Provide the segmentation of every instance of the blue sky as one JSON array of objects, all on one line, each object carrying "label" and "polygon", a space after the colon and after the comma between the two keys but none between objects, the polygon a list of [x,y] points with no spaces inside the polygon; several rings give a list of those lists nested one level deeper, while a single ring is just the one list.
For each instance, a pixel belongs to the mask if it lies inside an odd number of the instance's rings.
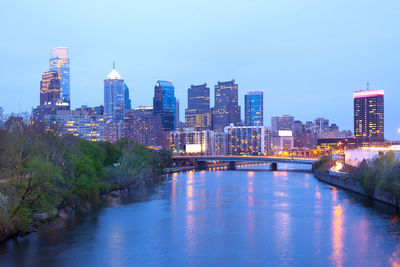
[{"label": "blue sky", "polygon": [[243,107],[244,95],[248,90],[264,90],[265,124],[270,126],[270,116],[282,114],[291,114],[303,121],[325,116],[342,128],[353,130],[353,91],[367,88],[365,83],[370,82],[370,88],[380,88],[385,90],[385,138],[400,138],[396,130],[400,125],[398,114],[400,75],[400,1],[340,0],[335,1],[299,0],[260,1],[256,0],[238,1],[180,1],[117,1],[54,1],[6,1],[0,10],[0,71],[1,75],[0,104],[7,113],[30,109],[39,104],[39,85],[42,72],[47,70],[51,47],[68,46],[71,60],[71,98],[73,109],[83,104],[100,105],[103,101],[103,80],[112,68],[112,60],[116,60],[117,69],[130,87],[133,106],[152,103],[154,83],[159,79],[173,80],[176,90],[176,95],[180,100],[181,121],[187,104],[187,88],[192,84],[207,83],[211,88],[213,104],[214,84],[218,81],[235,79],[239,86],[239,101]]}]

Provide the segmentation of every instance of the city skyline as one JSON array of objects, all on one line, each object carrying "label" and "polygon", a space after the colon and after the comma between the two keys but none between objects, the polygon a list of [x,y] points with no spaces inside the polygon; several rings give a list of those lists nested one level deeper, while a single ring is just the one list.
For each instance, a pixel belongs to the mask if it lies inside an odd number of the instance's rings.
[{"label": "city skyline", "polygon": [[[191,84],[214,84],[219,80],[236,80],[239,85],[239,103],[243,104],[245,92],[249,90],[265,90],[264,109],[265,126],[269,124],[269,117],[284,114],[291,114],[301,121],[311,120],[318,117],[328,118],[345,129],[352,129],[352,91],[366,89],[366,83],[370,82],[372,88],[386,90],[385,115],[386,139],[392,134],[394,139],[400,136],[396,130],[400,125],[396,118],[396,103],[400,95],[397,86],[400,82],[397,74],[400,55],[396,48],[400,41],[396,36],[397,12],[399,3],[392,1],[385,5],[358,1],[346,4],[348,10],[341,10],[343,2],[325,4],[312,1],[301,3],[256,2],[248,3],[238,1],[229,5],[225,2],[200,4],[186,3],[177,17],[160,25],[167,11],[172,12],[179,2],[155,5],[141,4],[134,10],[126,7],[118,18],[104,2],[96,5],[94,14],[88,14],[90,3],[83,3],[76,15],[77,2],[73,1],[61,9],[64,16],[56,15],[61,25],[48,24],[55,14],[46,19],[32,16],[36,11],[45,8],[44,4],[30,3],[20,14],[25,18],[19,22],[8,15],[18,8],[11,3],[4,7],[11,12],[5,12],[6,26],[1,31],[9,40],[2,48],[3,64],[0,69],[4,75],[1,105],[7,113],[22,111],[31,111],[38,101],[37,87],[42,73],[48,69],[49,48],[67,45],[71,62],[71,100],[73,109],[85,104],[96,106],[102,103],[102,81],[105,74],[109,73],[110,62],[115,58],[120,72],[129,86],[133,107],[151,104],[153,83],[158,79],[172,80],[176,89],[176,98],[180,100],[180,118],[184,118],[184,110],[187,105],[186,90]],[[123,36],[123,42],[119,43],[111,40],[101,41],[96,36],[100,28],[101,32],[113,29]],[[201,24],[192,20],[185,26],[177,26],[191,17],[195,8],[205,21],[210,18],[210,23]],[[225,38],[233,36],[235,41],[231,44],[214,42],[216,37]],[[44,37],[39,42],[34,41],[39,30],[55,33]],[[215,15],[227,6],[233,16],[224,14],[216,21]],[[102,14],[110,15],[111,19],[95,28]],[[76,21],[70,26],[66,25],[68,16],[73,14]],[[135,27],[123,27],[144,24],[148,26],[145,31]],[[204,36],[204,43],[193,42],[197,36]],[[156,45],[156,38],[166,40],[165,45]],[[129,3],[122,1],[120,6],[129,7]],[[55,8],[60,4],[56,3],[46,8]],[[317,20],[321,26],[309,24]],[[211,93],[211,106],[215,102]],[[216,29],[210,28],[212,24],[217,25]],[[18,44],[30,43],[29,47]],[[378,17],[372,21],[367,17]],[[330,102],[324,99],[329,96]]]}]

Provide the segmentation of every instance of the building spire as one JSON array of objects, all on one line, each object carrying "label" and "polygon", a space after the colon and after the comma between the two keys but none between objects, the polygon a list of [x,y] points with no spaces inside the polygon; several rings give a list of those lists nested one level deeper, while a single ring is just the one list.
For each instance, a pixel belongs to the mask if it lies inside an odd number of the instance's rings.
[{"label": "building spire", "polygon": [[115,58],[113,61],[113,70],[115,70]]},{"label": "building spire", "polygon": [[369,82],[367,82],[367,90],[369,90]]}]

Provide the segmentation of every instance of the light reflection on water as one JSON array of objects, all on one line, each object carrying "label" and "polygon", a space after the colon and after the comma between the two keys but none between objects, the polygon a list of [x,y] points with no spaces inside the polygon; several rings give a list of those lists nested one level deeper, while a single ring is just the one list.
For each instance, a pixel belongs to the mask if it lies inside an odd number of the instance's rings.
[{"label": "light reflection on water", "polygon": [[239,171],[228,171],[221,168],[215,172],[203,171],[169,175],[166,182],[153,188],[139,189],[134,193],[121,190],[121,198],[110,198],[104,207],[96,208],[86,215],[72,216],[61,229],[53,229],[45,233],[28,235],[21,243],[11,241],[0,247],[0,265],[11,266],[72,266],[118,266],[122,265],[145,266],[283,266],[398,266],[400,251],[400,220],[389,207],[319,182],[310,173],[290,171],[294,169],[305,169],[309,166],[279,165],[277,171],[261,171],[269,169],[267,164],[252,164],[248,166],[239,166]]}]

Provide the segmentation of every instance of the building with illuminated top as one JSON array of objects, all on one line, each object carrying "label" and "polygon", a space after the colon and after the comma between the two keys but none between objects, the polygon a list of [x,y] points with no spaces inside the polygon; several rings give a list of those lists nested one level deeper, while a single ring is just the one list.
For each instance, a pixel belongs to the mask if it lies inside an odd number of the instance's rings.
[{"label": "building with illuminated top", "polygon": [[60,101],[61,93],[60,80],[56,71],[49,71],[43,73],[42,78],[40,85],[40,104],[41,106],[50,105],[54,105],[58,102]]},{"label": "building with illuminated top", "polygon": [[70,104],[70,60],[68,57],[68,47],[55,47],[57,48],[52,48],[51,55],[49,62],[50,67],[49,68],[50,71],[56,71],[59,79],[60,79],[61,92],[60,101],[66,104],[63,104],[69,108]]},{"label": "building with illuminated top", "polygon": [[118,140],[122,135],[124,115],[125,105],[125,90],[124,81],[119,73],[115,69],[115,63],[111,72],[104,81],[104,124],[105,122],[104,131],[104,139],[107,141],[114,142]]},{"label": "building with illuminated top", "polygon": [[249,91],[245,96],[245,125],[248,126],[263,126],[263,91]]},{"label": "building with illuminated top", "polygon": [[354,101],[354,135],[357,139],[359,144],[366,145],[372,142],[384,142],[384,90],[364,90],[362,91],[355,91],[353,95]]}]

